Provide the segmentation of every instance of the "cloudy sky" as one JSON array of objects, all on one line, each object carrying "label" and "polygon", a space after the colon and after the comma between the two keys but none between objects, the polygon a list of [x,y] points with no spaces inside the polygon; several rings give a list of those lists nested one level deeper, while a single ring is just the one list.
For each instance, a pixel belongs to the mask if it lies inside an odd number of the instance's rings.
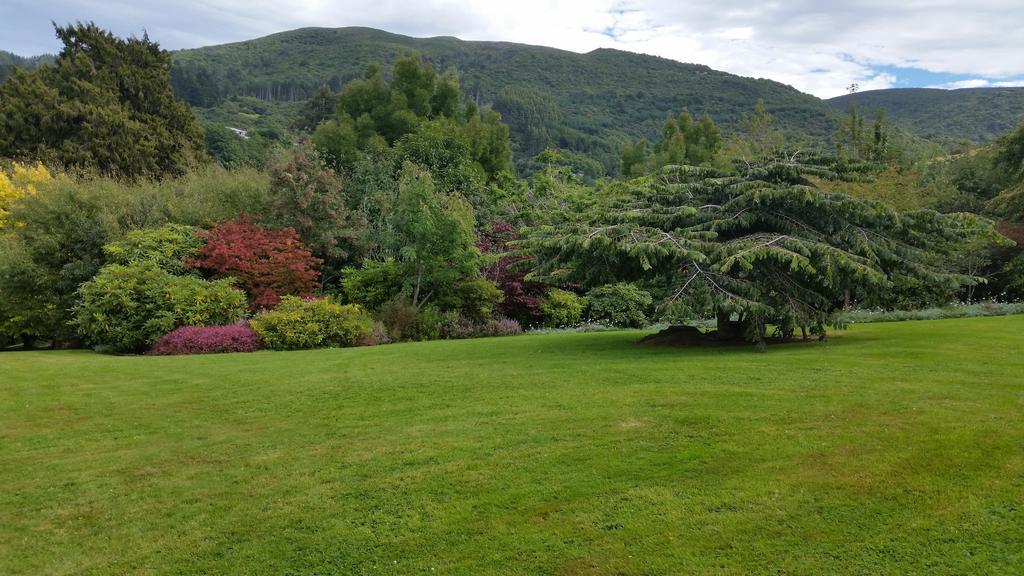
[{"label": "cloudy sky", "polygon": [[740,75],[775,79],[824,98],[841,94],[854,82],[862,89],[915,86],[958,87],[1024,85],[1024,0],[793,0],[789,1],[691,0],[523,0],[492,2],[465,0],[390,1],[386,0],[154,0],[147,2],[111,0],[0,0],[0,48],[26,56],[58,50],[49,21],[90,20],[121,35],[147,33],[166,48],[176,49],[243,40],[305,26],[368,26],[414,36],[448,35],[473,40],[499,40],[544,45],[582,52],[606,46],[702,64]]}]

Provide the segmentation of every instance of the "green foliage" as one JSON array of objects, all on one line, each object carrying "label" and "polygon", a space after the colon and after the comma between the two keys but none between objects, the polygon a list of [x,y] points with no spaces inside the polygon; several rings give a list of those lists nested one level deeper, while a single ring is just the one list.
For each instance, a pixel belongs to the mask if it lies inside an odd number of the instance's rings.
[{"label": "green foliage", "polygon": [[1017,181],[1024,180],[1024,121],[1016,129],[1000,138],[996,143],[997,151],[994,161],[995,166],[1000,169],[1012,179]]},{"label": "green foliage", "polygon": [[334,115],[338,104],[338,96],[328,85],[321,85],[309,99],[304,102],[299,112],[299,116],[295,123],[297,129],[307,132],[312,132],[323,122]]},{"label": "green foliage", "polygon": [[670,168],[658,176],[631,181],[632,199],[583,215],[577,225],[540,227],[533,232],[527,246],[539,257],[538,272],[589,285],[618,281],[644,280],[670,287],[662,301],[684,305],[695,317],[717,317],[721,337],[735,337],[737,330],[759,340],[768,324],[776,325],[783,337],[799,326],[820,330],[847,299],[869,298],[884,292],[903,277],[928,285],[955,287],[978,280],[950,272],[950,259],[957,247],[976,237],[995,236],[990,223],[967,215],[943,215],[927,211],[901,213],[881,204],[823,192],[807,184],[806,175],[841,179],[843,166],[824,158],[808,158],[801,164],[786,156],[744,166],[738,175],[726,176],[707,169],[684,166]]},{"label": "green foliage", "polygon": [[1020,297],[1024,297],[1024,252],[1022,252],[1006,264],[1003,270],[1006,276],[1006,282],[1007,288]]},{"label": "green foliage", "polygon": [[[378,261],[368,260],[359,268],[345,268],[341,287],[346,300],[362,305],[371,310],[380,311],[401,301],[400,307],[413,304],[404,300],[406,283],[403,269],[395,260]],[[470,277],[457,281],[447,282],[438,286],[437,292],[431,300],[431,305],[439,310],[450,311],[473,322],[482,322],[493,316],[495,309],[503,301],[503,293],[493,282],[481,277]],[[408,333],[412,321],[400,309],[389,310],[388,315],[395,318],[388,330],[396,328],[399,333]]]},{"label": "green foliage", "polygon": [[417,165],[430,172],[436,187],[446,194],[460,192],[467,196],[482,196],[487,176],[479,164],[474,162],[470,154],[470,143],[462,132],[458,123],[448,118],[424,123],[415,130],[403,136],[398,143],[396,150],[399,158]]},{"label": "green foliage", "polygon": [[49,55],[45,55],[30,57],[24,57],[0,49],[0,83],[14,74],[16,69],[33,70],[42,65],[48,64],[52,64],[55,56]]},{"label": "green foliage", "polygon": [[122,240],[103,245],[103,252],[108,262],[116,264],[129,264],[137,262],[152,261],[160,268],[171,273],[180,273],[184,268],[184,259],[194,257],[203,243],[194,227],[177,224],[166,224],[158,228],[151,228],[129,231]]},{"label": "green foliage", "polygon": [[103,267],[96,276],[83,284],[78,291],[79,300],[74,309],[76,327],[87,343],[123,352],[142,352],[161,336],[180,326],[202,326],[231,324],[245,317],[246,301],[244,293],[233,288],[230,280],[210,282],[191,276],[175,276],[163,269],[153,260],[142,260],[127,265],[111,264]]},{"label": "green foliage", "polygon": [[[265,212],[269,185],[266,176],[250,170],[230,172],[214,167],[208,167],[180,178],[157,181],[142,180],[128,183],[106,178],[88,179],[58,178],[10,206],[10,218],[19,224],[6,231],[5,248],[0,264],[0,324],[16,338],[23,333],[59,343],[71,343],[76,332],[69,328],[70,312],[77,300],[76,291],[81,284],[92,277],[107,260],[103,245],[121,240],[132,230],[158,227],[169,222],[200,227],[236,217],[243,211]],[[132,242],[162,242],[157,234],[154,238],[145,234]],[[177,239],[163,238],[176,246]]]},{"label": "green foliage", "polygon": [[206,151],[208,155],[222,166],[229,169],[244,167],[262,168],[269,163],[273,155],[280,149],[281,143],[276,140],[268,138],[257,132],[248,133],[244,136],[238,134],[223,125],[204,122]]},{"label": "green foliage", "polygon": [[346,84],[337,97],[337,115],[317,127],[312,140],[333,168],[340,170],[355,163],[360,153],[382,145],[399,146],[399,158],[412,161],[429,169],[442,188],[451,191],[456,183],[462,186],[462,192],[471,195],[469,188],[481,188],[483,184],[512,169],[508,127],[502,124],[500,115],[492,110],[479,111],[473,102],[463,104],[457,76],[451,73],[438,76],[430,64],[421,61],[416,53],[395,61],[390,84],[385,80],[380,66],[370,64],[364,77]]},{"label": "green foliage", "polygon": [[[900,210],[934,209],[949,213],[963,207],[965,200],[940,166],[933,165],[902,169],[897,166],[888,166],[874,174],[870,179],[859,179],[848,181],[810,177],[812,183],[825,192],[843,193],[861,199],[882,202]],[[976,208],[977,202],[969,202]]]},{"label": "green foliage", "polygon": [[653,303],[652,295],[630,283],[617,283],[598,287],[590,291],[587,295],[590,320],[619,327],[642,328],[648,323],[648,315]]},{"label": "green foliage", "polygon": [[293,296],[284,296],[275,310],[259,313],[250,323],[264,347],[273,350],[291,350],[330,347],[347,347],[357,345],[371,336],[373,321],[370,315],[359,305],[342,305],[329,298],[315,299],[305,299]]},{"label": "green foliage", "polygon": [[389,84],[378,65],[370,65],[362,78],[347,83],[338,95],[337,114],[319,125],[312,137],[312,142],[324,160],[332,169],[351,178],[352,207],[363,214],[370,226],[371,243],[383,243],[380,216],[389,211],[397,197],[397,185],[404,163],[411,162],[430,172],[436,187],[445,194],[458,193],[470,201],[484,220],[492,221],[515,209],[520,187],[513,177],[508,127],[502,123],[500,115],[489,109],[480,111],[473,102],[463,102],[457,76],[451,73],[438,76],[429,63],[423,62],[416,53],[396,61]]},{"label": "green foliage", "polygon": [[844,311],[841,317],[844,324],[863,323],[913,321],[946,319],[957,318],[970,318],[1024,314],[1024,302],[1003,303],[987,301],[978,303],[963,305],[951,305],[913,310],[881,310],[863,309]]},{"label": "green foliage", "polygon": [[414,306],[420,306],[455,282],[480,277],[480,254],[475,245],[473,208],[461,197],[444,194],[435,189],[431,175],[410,163],[406,163],[403,169],[398,196],[390,222],[392,233],[387,247],[402,271],[405,291]]},{"label": "green foliage", "polygon": [[472,322],[480,323],[485,321],[493,316],[497,307],[504,300],[504,294],[493,281],[480,277],[464,279],[449,286],[439,294],[435,303],[441,310],[449,310],[458,312],[462,317]]},{"label": "green foliage", "polygon": [[403,271],[393,259],[382,261],[366,260],[360,268],[352,267],[344,269],[341,286],[346,301],[359,304],[371,310],[378,310],[402,293],[404,282]]},{"label": "green foliage", "polygon": [[992,167],[1000,175],[1006,187],[988,203],[987,208],[990,212],[1013,222],[1024,222],[1024,122],[1016,130],[1002,137],[996,144]]},{"label": "green foliage", "polygon": [[305,143],[295,149],[287,160],[270,168],[271,184],[274,194],[267,219],[275,226],[293,228],[318,257],[324,260],[329,268],[334,269],[351,259],[358,258],[364,249],[365,235],[365,222],[361,215],[353,213],[349,206],[349,199],[342,179],[323,161],[315,148]]},{"label": "green foliage", "polygon": [[906,146],[897,145],[893,128],[889,123],[884,109],[875,110],[873,124],[869,129],[865,125],[865,118],[858,109],[855,97],[856,85],[852,85],[848,102],[849,106],[846,116],[839,126],[834,138],[834,143],[837,154],[841,159],[870,161],[880,165],[891,165],[905,160]]},{"label": "green foliage", "polygon": [[65,311],[57,306],[66,301],[58,298],[53,286],[49,284],[50,276],[40,263],[35,262],[32,253],[21,238],[12,234],[1,234],[0,239],[0,339],[10,341],[21,340],[31,342],[38,338],[55,338],[58,334],[68,337],[63,325]]},{"label": "green foliage", "polygon": [[[353,162],[357,150],[364,150],[381,140],[392,146],[405,135],[415,132],[420,125],[428,120],[445,118],[459,123],[448,125],[449,130],[460,126],[468,120],[475,120],[478,133],[482,123],[478,115],[464,112],[457,77],[453,74],[438,76],[430,64],[422,62],[418,54],[414,53],[395,61],[390,84],[385,80],[381,68],[376,65],[369,65],[363,78],[348,82],[337,96],[337,115],[333,120],[320,128],[314,136],[314,142],[323,147],[328,158],[336,169],[340,169],[343,162]],[[490,152],[486,138],[478,138],[476,149],[485,156]],[[321,94],[319,100],[327,99],[327,95]],[[485,117],[484,121],[492,122],[491,117]],[[504,152],[508,154],[507,143]]]},{"label": "green foliage", "polygon": [[744,114],[740,126],[741,136],[740,140],[742,149],[738,155],[747,158],[758,158],[775,155],[785,150],[785,136],[776,124],[775,117],[767,109],[763,99],[758,99],[752,112]]},{"label": "green foliage", "polygon": [[550,327],[563,327],[574,326],[580,323],[587,305],[587,299],[576,294],[559,288],[550,288],[545,292],[544,299],[540,305],[543,316],[544,325]]},{"label": "green foliage", "polygon": [[91,24],[79,24],[56,28],[57,35],[64,45],[54,64],[28,72],[20,70],[0,86],[0,157],[30,158],[67,167],[126,177],[160,177],[179,174],[204,157],[203,130],[187,105],[174,99],[170,81],[171,56],[146,37],[121,40]]},{"label": "green foliage", "polygon": [[722,139],[720,130],[711,118],[705,114],[699,121],[695,121],[689,111],[685,109],[678,117],[668,116],[663,125],[661,139],[653,148],[652,154],[648,155],[646,138],[623,146],[620,163],[620,173],[623,177],[630,178],[658,172],[667,165],[685,164],[699,166],[712,166],[718,164],[718,155],[722,147]]},{"label": "green foliage", "polygon": [[389,336],[395,341],[428,339],[421,338],[421,334],[430,330],[420,330],[420,319],[426,316],[428,320],[438,312],[431,306],[424,306],[422,315],[419,309],[410,302],[403,299],[394,299],[383,304],[377,311],[377,318],[384,326]]}]

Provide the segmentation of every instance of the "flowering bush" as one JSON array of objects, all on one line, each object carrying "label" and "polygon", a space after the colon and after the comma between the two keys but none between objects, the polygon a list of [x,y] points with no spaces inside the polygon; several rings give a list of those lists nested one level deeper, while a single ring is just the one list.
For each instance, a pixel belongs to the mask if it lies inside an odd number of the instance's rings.
[{"label": "flowering bush", "polygon": [[315,269],[321,264],[321,260],[313,256],[294,230],[290,228],[275,230],[256,225],[242,215],[236,221],[220,224],[211,230],[199,233],[206,243],[199,251],[196,258],[187,260],[189,265],[208,271],[216,278],[234,277],[237,284],[251,296],[250,307],[254,310],[273,308],[284,295],[310,296],[318,287],[319,272]]},{"label": "flowering bush", "polygon": [[508,336],[520,334],[524,331],[518,321],[508,318],[502,317],[498,317],[488,320],[478,327],[476,337]]},{"label": "flowering bush", "polygon": [[516,335],[524,331],[516,320],[502,317],[492,318],[479,322],[475,322],[464,317],[447,317],[443,327],[443,338],[458,339]]},{"label": "flowering bush", "polygon": [[259,337],[264,347],[274,350],[289,350],[328,347],[346,347],[368,343],[373,334],[373,318],[359,305],[342,305],[329,298],[315,299],[305,299],[293,296],[284,296],[275,310],[259,313],[251,322],[252,327]]},{"label": "flowering bush", "polygon": [[237,352],[252,352],[261,349],[259,338],[255,332],[248,324],[241,323],[225,326],[213,326],[205,327],[187,326],[178,328],[159,338],[148,352],[149,355],[172,355],[222,353]]},{"label": "flowering bush", "polygon": [[375,320],[372,325],[371,334],[368,338],[361,339],[358,343],[359,346],[368,346],[391,343],[391,338],[385,326],[382,322]]}]

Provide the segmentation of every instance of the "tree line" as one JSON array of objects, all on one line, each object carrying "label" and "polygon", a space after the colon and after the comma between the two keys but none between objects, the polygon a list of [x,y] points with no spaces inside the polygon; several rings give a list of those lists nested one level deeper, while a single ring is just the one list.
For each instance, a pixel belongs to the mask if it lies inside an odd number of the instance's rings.
[{"label": "tree line", "polygon": [[[1008,243],[985,216],[923,208],[904,210],[835,187],[872,185],[893,166],[910,169],[905,156],[894,155],[884,119],[868,136],[853,117],[847,145],[803,149],[780,129],[762,102],[745,115],[739,132],[725,135],[707,114],[695,119],[687,110],[666,117],[660,140],[623,143],[620,178],[592,178],[571,153],[548,147],[531,158],[531,175],[519,177],[508,127],[498,112],[467,97],[455,71],[438,72],[414,52],[396,60],[388,74],[376,64],[336,91],[325,87],[312,94],[297,121],[310,136],[253,168],[222,168],[205,153],[211,141],[190,108],[172,96],[170,55],[147,38],[119,39],[90,23],[56,28],[64,47],[52,66],[17,73],[0,86],[0,156],[16,161],[1,172],[0,334],[9,342],[98,346],[138,352],[179,328],[247,322],[266,347],[287,348],[510,333],[532,325],[572,325],[587,319],[633,327],[655,320],[687,322],[706,317],[718,323],[713,338],[758,341],[824,334],[846,306],[901,306],[924,299],[947,301],[991,278],[967,256],[980,249],[1005,250]],[[1024,127],[999,142],[988,166],[1003,187],[985,204],[1008,220],[1020,220]],[[1012,292],[1017,268],[1001,260],[1001,283]]]}]

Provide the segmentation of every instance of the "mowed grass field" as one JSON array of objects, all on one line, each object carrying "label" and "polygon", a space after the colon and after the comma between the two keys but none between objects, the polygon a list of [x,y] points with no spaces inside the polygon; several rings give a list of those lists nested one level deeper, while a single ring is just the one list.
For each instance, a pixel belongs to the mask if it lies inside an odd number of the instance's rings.
[{"label": "mowed grass field", "polygon": [[566,334],[394,345],[373,348],[171,358],[113,357],[81,351],[0,354],[0,574],[517,574],[596,575],[729,574],[1024,574],[1024,316],[855,326],[828,341],[768,348],[652,349],[635,346],[639,332]]}]

